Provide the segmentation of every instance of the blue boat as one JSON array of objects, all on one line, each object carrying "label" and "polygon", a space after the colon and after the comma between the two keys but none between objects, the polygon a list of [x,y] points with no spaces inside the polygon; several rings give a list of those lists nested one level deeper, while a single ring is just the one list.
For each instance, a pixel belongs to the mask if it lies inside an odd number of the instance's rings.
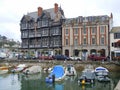
[{"label": "blue boat", "polygon": [[56,81],[61,81],[63,79],[65,79],[63,78],[67,75],[65,75],[65,71],[64,67],[60,65],[55,65],[57,66],[54,66],[52,71],[51,72],[48,76],[48,78],[47,76],[45,81],[48,83],[52,83]]}]

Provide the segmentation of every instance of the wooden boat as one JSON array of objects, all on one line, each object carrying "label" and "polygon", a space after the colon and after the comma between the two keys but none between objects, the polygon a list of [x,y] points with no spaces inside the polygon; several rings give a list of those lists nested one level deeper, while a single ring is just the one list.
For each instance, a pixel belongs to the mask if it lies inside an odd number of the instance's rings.
[{"label": "wooden boat", "polygon": [[73,65],[72,64],[68,64],[66,67],[65,72],[67,76],[72,76],[77,75],[76,71]]},{"label": "wooden boat", "polygon": [[0,74],[3,74],[8,73],[9,69],[9,68],[5,66],[1,66],[0,69]]},{"label": "wooden boat", "polygon": [[10,71],[13,73],[17,72],[21,72],[27,67],[26,64],[20,64],[12,70]]}]

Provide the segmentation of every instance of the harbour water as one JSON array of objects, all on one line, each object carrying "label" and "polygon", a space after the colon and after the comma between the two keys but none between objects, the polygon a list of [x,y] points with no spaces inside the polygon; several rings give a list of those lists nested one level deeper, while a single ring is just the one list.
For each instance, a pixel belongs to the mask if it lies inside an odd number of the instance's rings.
[{"label": "harbour water", "polygon": [[107,83],[101,83],[97,81],[96,80],[95,84],[89,85],[78,85],[77,78],[80,76],[81,72],[77,72],[78,74],[79,75],[72,77],[74,76],[70,77],[66,77],[65,80],[58,82],[53,83],[55,84],[51,84],[45,83],[45,77],[48,76],[48,73],[43,73],[34,75],[26,76],[22,75],[24,74],[8,74],[0,75],[0,90],[113,90],[117,83],[120,79],[120,73],[118,72],[111,72],[110,74],[111,82]]}]

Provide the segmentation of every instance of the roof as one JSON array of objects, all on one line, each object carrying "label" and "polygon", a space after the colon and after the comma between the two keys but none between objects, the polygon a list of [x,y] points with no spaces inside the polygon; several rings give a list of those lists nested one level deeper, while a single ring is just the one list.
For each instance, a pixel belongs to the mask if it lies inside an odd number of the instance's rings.
[{"label": "roof", "polygon": [[119,26],[117,27],[113,27],[111,31],[111,33],[120,33],[120,27]]},{"label": "roof", "polygon": [[[43,13],[47,15],[47,16],[53,20],[55,19],[56,13],[54,12],[54,8],[49,8],[51,9],[47,9],[43,10]],[[33,12],[27,13],[27,15],[25,15],[22,17],[27,16],[24,18],[28,17],[35,20],[36,21],[38,20],[36,19],[40,16],[38,16],[38,11]],[[64,19],[65,19],[64,13],[62,9],[61,8],[60,6],[58,12],[62,13],[61,14],[61,18]]]},{"label": "roof", "polygon": [[73,23],[74,21],[74,23],[85,22],[104,22],[109,20],[109,16],[105,15],[101,15],[97,16],[88,16],[86,17],[80,16],[73,18],[67,18],[65,22],[67,24]]}]

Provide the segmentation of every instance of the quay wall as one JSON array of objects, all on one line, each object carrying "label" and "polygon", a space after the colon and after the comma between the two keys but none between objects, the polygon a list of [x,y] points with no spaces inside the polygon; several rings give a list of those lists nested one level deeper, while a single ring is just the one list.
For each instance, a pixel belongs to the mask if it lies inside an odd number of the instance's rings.
[{"label": "quay wall", "polygon": [[51,61],[45,60],[3,60],[5,61],[0,61],[0,66],[7,65],[5,64],[12,66],[17,66],[19,64],[23,64],[23,63],[29,66],[35,65],[39,65],[43,68],[47,68],[52,67],[55,65],[63,65],[64,66],[68,64],[73,64],[76,69],[76,70],[80,70],[81,71],[85,68],[89,66],[92,66],[92,68],[97,68],[95,67],[101,66],[105,67],[110,71],[120,71],[120,65],[116,64],[113,62],[104,62],[90,61],[68,61],[54,60],[49,60]]}]

